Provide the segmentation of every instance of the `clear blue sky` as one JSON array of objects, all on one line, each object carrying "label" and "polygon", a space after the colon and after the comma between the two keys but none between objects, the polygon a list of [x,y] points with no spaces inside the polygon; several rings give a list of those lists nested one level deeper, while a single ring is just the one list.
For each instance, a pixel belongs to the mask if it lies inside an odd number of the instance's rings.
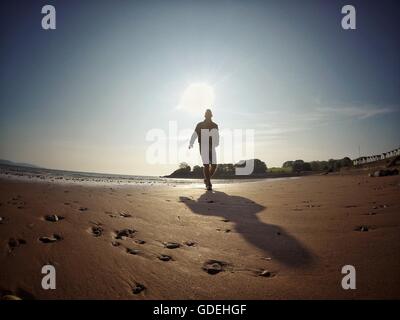
[{"label": "clear blue sky", "polygon": [[[255,155],[271,166],[280,166],[286,159],[323,160],[346,156],[357,157],[359,145],[363,154],[374,154],[390,150],[400,145],[400,37],[400,9],[396,1],[350,1],[357,9],[357,30],[346,31],[341,28],[341,8],[347,1],[151,1],[31,1],[1,1],[0,158],[31,163],[50,168],[118,173],[159,175],[168,173],[177,164],[153,165],[146,162],[145,155],[149,143],[144,139],[151,128],[168,129],[168,121],[177,121],[180,129],[191,128],[202,119],[203,107],[196,111],[177,108],[191,84],[206,83],[212,89],[214,118],[221,128],[253,128],[256,134]],[[41,30],[41,6],[52,3],[57,9],[57,29],[52,31]]]}]

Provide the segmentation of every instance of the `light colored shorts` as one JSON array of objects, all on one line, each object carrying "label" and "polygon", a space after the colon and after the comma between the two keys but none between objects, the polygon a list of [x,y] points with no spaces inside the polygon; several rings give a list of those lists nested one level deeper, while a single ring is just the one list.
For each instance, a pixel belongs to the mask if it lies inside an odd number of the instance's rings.
[{"label": "light colored shorts", "polygon": [[216,150],[213,148],[205,149],[205,153],[204,151],[203,153],[200,147],[200,152],[203,164],[203,165],[208,164],[217,164]]}]

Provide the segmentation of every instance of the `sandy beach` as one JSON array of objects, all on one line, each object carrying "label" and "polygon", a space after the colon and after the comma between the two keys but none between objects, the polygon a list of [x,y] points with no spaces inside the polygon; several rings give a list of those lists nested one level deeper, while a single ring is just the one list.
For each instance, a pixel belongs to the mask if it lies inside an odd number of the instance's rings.
[{"label": "sandy beach", "polygon": [[[293,179],[274,180],[216,185],[214,192],[208,192],[200,185],[153,186],[127,185],[86,185],[50,182],[32,182],[1,178],[0,183],[0,233],[1,251],[0,295],[13,294],[25,299],[309,299],[400,298],[400,176],[371,178],[363,174],[312,176]],[[357,290],[343,290],[341,286],[341,267],[352,264],[357,270]],[[44,290],[41,286],[41,267],[50,263],[56,267],[56,290]],[[45,215],[58,215],[59,221],[47,221]]]}]

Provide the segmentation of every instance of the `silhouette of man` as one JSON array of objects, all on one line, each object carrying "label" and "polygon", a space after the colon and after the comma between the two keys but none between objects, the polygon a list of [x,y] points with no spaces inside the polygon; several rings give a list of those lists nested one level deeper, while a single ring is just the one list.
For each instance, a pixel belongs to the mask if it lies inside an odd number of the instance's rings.
[{"label": "silhouette of man", "polygon": [[214,174],[216,172],[217,166],[216,152],[215,149],[219,144],[219,140],[218,125],[211,120],[213,115],[210,109],[207,109],[204,116],[205,120],[197,124],[195,129],[192,135],[190,140],[189,149],[191,149],[197,137],[199,143],[199,147],[202,160],[204,166],[203,170],[204,180],[207,190],[212,190],[211,178]]}]

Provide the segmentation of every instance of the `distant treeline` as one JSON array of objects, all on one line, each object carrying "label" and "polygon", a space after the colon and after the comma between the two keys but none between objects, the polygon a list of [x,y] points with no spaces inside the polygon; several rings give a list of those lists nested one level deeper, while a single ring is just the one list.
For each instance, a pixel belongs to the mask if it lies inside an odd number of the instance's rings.
[{"label": "distant treeline", "polygon": [[[179,178],[203,178],[203,167],[197,166],[197,165],[192,168],[186,163],[181,163],[178,169],[174,171],[171,175],[166,177]],[[235,174],[235,169],[238,167],[242,167],[245,165],[245,161],[242,161],[236,164],[218,164],[218,168],[213,178],[236,178],[240,177]],[[267,168],[266,163],[258,159],[254,159],[254,169],[252,174],[247,176],[240,176],[244,178],[253,177],[265,177],[267,172]]]},{"label": "distant treeline", "polygon": [[327,161],[316,161],[306,162],[302,160],[287,161],[283,163],[282,167],[291,169],[292,172],[306,172],[304,171],[329,172],[338,171],[342,168],[349,167],[353,167],[352,159],[345,157],[341,159],[331,159]]},{"label": "distant treeline", "polygon": [[[282,168],[274,168],[268,169],[266,163],[258,159],[254,159],[254,169],[252,175],[242,176],[237,176],[235,170],[238,167],[243,167],[246,162],[242,161],[236,164],[218,164],[218,168],[214,176],[216,178],[260,178],[274,176],[292,176],[299,175],[302,173],[325,172],[331,172],[338,171],[342,168],[348,167],[352,167],[352,160],[347,157],[340,159],[331,159],[327,161],[316,161],[306,162],[302,160],[287,161],[283,163]],[[186,163],[181,163],[178,169],[168,176],[166,177],[177,178],[203,178],[203,168],[197,165],[192,168]]]}]

